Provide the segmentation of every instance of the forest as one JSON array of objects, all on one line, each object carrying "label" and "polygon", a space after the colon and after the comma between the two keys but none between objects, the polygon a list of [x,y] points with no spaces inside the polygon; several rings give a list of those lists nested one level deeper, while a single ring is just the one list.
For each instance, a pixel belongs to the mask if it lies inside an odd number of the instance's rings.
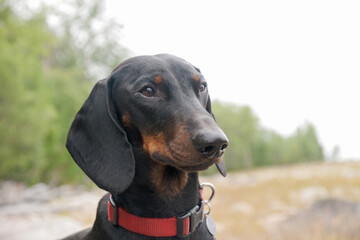
[{"label": "forest", "polygon": [[[40,181],[56,185],[67,183],[87,183],[88,179],[72,160],[65,147],[66,135],[73,118],[97,80],[104,77],[119,63],[131,55],[121,44],[121,39],[118,35],[122,26],[104,16],[104,9],[100,1],[74,1],[67,9],[46,7],[31,8],[20,2],[0,0],[0,180],[20,181],[31,185]],[[318,139],[315,127],[310,122],[298,127],[291,136],[283,136],[262,126],[258,118],[250,106],[241,106],[214,100],[213,109],[217,121],[229,138],[230,145],[225,155],[226,164],[229,171],[235,171],[269,165],[288,164],[309,161],[319,161],[324,159],[323,151]],[[212,173],[214,169],[209,169],[208,174]]]}]

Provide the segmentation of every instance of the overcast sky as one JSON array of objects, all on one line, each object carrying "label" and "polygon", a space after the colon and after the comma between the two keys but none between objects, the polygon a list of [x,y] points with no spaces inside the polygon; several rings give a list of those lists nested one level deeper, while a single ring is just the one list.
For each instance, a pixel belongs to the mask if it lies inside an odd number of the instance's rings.
[{"label": "overcast sky", "polygon": [[107,0],[107,14],[116,18],[123,26],[120,42],[131,50],[134,55],[165,53],[171,53],[183,58],[200,68],[208,82],[211,98],[243,105],[250,105],[257,115],[263,126],[276,130],[280,134],[287,135],[292,133],[302,124],[308,121],[315,125],[321,142],[325,148],[326,154],[330,153],[335,145],[339,145],[341,158],[360,159],[360,1],[336,0],[304,0],[300,1],[280,0],[220,1],[200,0]]}]

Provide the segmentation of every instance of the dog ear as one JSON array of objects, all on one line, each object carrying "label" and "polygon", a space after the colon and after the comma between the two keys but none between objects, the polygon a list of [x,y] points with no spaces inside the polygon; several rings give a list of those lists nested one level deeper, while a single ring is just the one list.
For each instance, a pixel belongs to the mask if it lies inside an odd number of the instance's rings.
[{"label": "dog ear", "polygon": [[214,119],[215,119],[215,118],[212,112],[211,101],[210,96],[208,96],[207,103],[206,104],[206,108],[207,112],[211,114]]},{"label": "dog ear", "polygon": [[70,154],[78,165],[98,187],[115,194],[125,191],[131,185],[135,172],[135,162],[131,146],[128,141],[126,133],[118,122],[115,117],[114,110],[109,97],[112,87],[109,85],[110,80],[108,79],[98,81],[87,99],[75,117],[68,134],[66,146]]},{"label": "dog ear", "polygon": [[[225,177],[227,173],[226,167],[224,161],[222,160],[221,162],[217,163],[216,162],[216,166],[218,170],[221,174],[221,175]],[[214,114],[212,113],[211,102],[210,96],[208,96],[206,107],[206,109],[213,117],[216,122],[216,120]]]}]

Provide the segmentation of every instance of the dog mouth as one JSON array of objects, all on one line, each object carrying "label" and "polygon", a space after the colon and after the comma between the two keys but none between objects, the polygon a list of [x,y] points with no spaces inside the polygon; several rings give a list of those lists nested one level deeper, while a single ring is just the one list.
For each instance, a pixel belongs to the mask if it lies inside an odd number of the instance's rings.
[{"label": "dog mouth", "polygon": [[215,163],[213,162],[211,163],[204,163],[194,166],[186,166],[178,167],[182,170],[187,172],[191,172],[202,171],[206,170]]},{"label": "dog mouth", "polygon": [[176,168],[180,170],[188,172],[203,171],[207,169],[214,164],[221,161],[222,159],[222,154],[219,156],[214,156],[213,158],[201,159],[197,159],[184,161],[183,159],[179,159],[175,156],[176,157],[172,156],[171,157],[162,155],[156,152],[155,151],[152,155],[152,159],[156,162],[160,163],[164,165],[168,165]]}]

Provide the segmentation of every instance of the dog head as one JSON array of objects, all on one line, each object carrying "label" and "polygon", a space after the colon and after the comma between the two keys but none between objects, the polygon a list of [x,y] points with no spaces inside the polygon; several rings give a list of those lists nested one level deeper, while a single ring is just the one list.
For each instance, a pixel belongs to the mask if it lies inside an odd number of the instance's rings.
[{"label": "dog head", "polygon": [[211,110],[211,104],[206,81],[199,70],[184,60],[171,55],[162,54],[154,56],[141,56],[128,59],[115,68],[108,78],[97,83],[86,101],[76,116],[68,134],[67,147],[74,160],[91,179],[101,188],[113,193],[120,193],[127,189],[132,182],[135,172],[135,162],[133,148],[142,149],[152,161],[165,166],[170,166],[184,172],[192,172],[206,169],[215,163],[221,173],[225,176],[226,172],[222,157],[228,142],[226,136],[216,123]]}]

